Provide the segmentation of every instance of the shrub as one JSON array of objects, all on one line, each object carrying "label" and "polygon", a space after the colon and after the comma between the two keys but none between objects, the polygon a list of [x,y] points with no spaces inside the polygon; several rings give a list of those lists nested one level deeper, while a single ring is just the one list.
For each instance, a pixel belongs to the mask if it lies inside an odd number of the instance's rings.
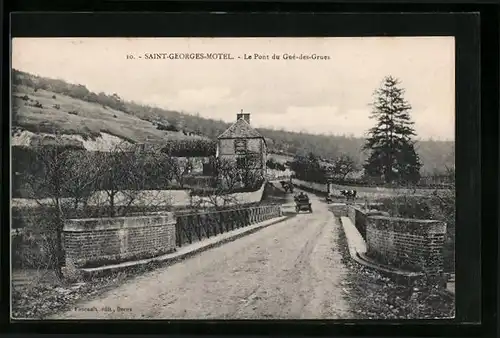
[{"label": "shrub", "polygon": [[171,124],[167,125],[162,124],[158,123],[157,125],[157,129],[159,130],[168,131],[172,131],[177,132],[179,131],[177,127],[176,126]]},{"label": "shrub", "polygon": [[271,158],[267,160],[266,164],[268,168],[275,170],[285,171],[286,170],[286,166],[281,163],[277,161],[272,158]]},{"label": "shrub", "polygon": [[181,140],[170,140],[166,142],[161,150],[171,156],[178,157],[207,157],[215,155],[216,149],[216,144],[214,141],[203,139],[185,139]]},{"label": "shrub", "polygon": [[428,197],[414,196],[401,195],[399,196],[382,198],[378,201],[383,204],[378,207],[382,210],[389,212],[392,216],[406,218],[429,219],[431,218],[430,206]]},{"label": "shrub", "polygon": [[55,269],[57,250],[56,236],[55,229],[55,212],[50,207],[36,212],[25,210],[23,220],[24,226],[22,230],[12,235],[12,264],[14,268],[33,268],[44,271]]},{"label": "shrub", "polygon": [[445,241],[443,253],[444,261],[444,268],[446,272],[453,272],[455,268],[455,195],[455,190],[450,190],[438,193],[437,190],[433,195],[424,197],[418,196],[409,196],[405,195],[380,199],[377,201],[383,203],[378,208],[389,213],[393,216],[397,217],[427,219],[432,219],[446,222],[447,228],[447,235]]}]

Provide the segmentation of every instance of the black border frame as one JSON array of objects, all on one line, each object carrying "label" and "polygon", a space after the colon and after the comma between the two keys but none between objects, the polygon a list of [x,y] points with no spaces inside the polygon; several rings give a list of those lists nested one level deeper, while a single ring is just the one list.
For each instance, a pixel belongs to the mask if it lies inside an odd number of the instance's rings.
[{"label": "black border frame", "polygon": [[[490,89],[498,91],[498,65],[480,73],[480,18],[489,15],[498,25],[498,17],[483,11],[472,13],[397,14],[383,13],[358,14],[298,13],[290,9],[290,13],[235,13],[227,14],[189,13],[70,13],[16,13],[12,15],[12,37],[35,36],[220,36],[368,36],[456,35],[456,106],[457,112],[456,145],[457,183],[460,191],[457,195],[457,209],[464,211],[457,213],[457,281],[457,320],[465,324],[453,327],[451,322],[442,320],[419,325],[412,321],[401,322],[413,335],[444,334],[458,335],[480,333],[479,320],[484,324],[492,323],[484,311],[491,311],[491,306],[481,302],[481,241],[479,224],[482,215],[485,222],[485,214],[481,215],[481,197],[497,198],[491,189],[481,191],[481,176],[494,174],[492,167],[484,166],[485,162],[496,165],[495,156],[488,150],[488,158],[481,157],[481,129],[492,131],[498,126],[493,117],[490,122],[480,121],[480,86],[481,76],[483,85],[494,84]],[[339,321],[333,326],[325,321],[229,321],[222,324],[211,321],[170,321],[168,327],[164,326],[159,330],[159,321],[132,321],[127,330],[110,330],[114,323],[109,320],[107,332],[138,333],[148,332],[183,333],[209,333],[255,334],[259,333],[316,334],[349,334],[376,333],[386,335],[398,334],[393,326],[383,325],[384,321],[356,322],[357,326],[343,325],[344,321]],[[81,323],[71,322],[25,322],[11,323],[11,330],[18,332],[54,333],[63,331],[97,333],[104,322],[83,328]],[[484,94],[483,114],[486,106],[492,111],[498,112],[498,99],[487,98]],[[498,47],[495,52],[484,54],[484,44],[481,57],[490,61],[490,68],[498,56]],[[4,97],[8,96],[9,79],[3,76]],[[2,255],[2,263],[8,267],[8,253]],[[494,253],[492,247],[483,248],[483,254]],[[9,152],[3,151],[3,162],[9,161]],[[8,236],[2,236],[4,246],[8,251]],[[3,295],[11,295],[4,280]],[[4,183],[9,181],[8,171],[4,170]],[[8,134],[4,133],[3,144],[8,144]],[[4,111],[8,111],[8,102],[4,99]],[[4,63],[4,73],[11,66]],[[4,47],[9,44],[9,39],[4,39]],[[11,316],[8,304],[6,314]],[[483,306],[482,314],[476,311]],[[141,22],[135,26],[129,22]],[[496,35],[490,30],[490,38]]]}]

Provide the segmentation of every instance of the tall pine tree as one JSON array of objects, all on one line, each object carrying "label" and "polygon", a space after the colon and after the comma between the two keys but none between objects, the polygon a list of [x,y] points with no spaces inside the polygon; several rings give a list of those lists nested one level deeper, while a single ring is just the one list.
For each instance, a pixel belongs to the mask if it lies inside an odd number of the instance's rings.
[{"label": "tall pine tree", "polygon": [[375,98],[371,117],[377,121],[375,126],[369,130],[367,139],[363,149],[371,152],[364,166],[366,175],[382,179],[387,183],[395,182],[406,183],[416,183],[420,178],[421,162],[415,150],[413,138],[416,134],[410,116],[411,105],[403,98],[404,89],[399,87],[400,80],[387,75],[384,79],[381,87],[374,92]]}]

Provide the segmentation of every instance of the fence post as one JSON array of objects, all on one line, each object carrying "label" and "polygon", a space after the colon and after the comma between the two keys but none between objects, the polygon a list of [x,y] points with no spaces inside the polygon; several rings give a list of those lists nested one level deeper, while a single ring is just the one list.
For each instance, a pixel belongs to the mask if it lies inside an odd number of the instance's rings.
[{"label": "fence post", "polygon": [[218,235],[217,222],[216,220],[217,214],[212,214],[212,217],[210,217],[210,223],[213,230],[214,235]]},{"label": "fence post", "polygon": [[234,230],[234,223],[235,219],[234,214],[234,210],[230,210],[228,214],[229,217],[231,230]]},{"label": "fence post", "polygon": [[225,219],[225,215],[224,211],[220,211],[219,214],[220,225],[221,233],[225,233],[226,231]]},{"label": "fence post", "polygon": [[176,246],[180,247],[182,246],[181,233],[180,229],[182,226],[182,217],[177,217],[176,220]]},{"label": "fence post", "polygon": [[244,217],[244,226],[248,226],[250,224],[249,221],[249,210],[247,209],[243,209]]}]

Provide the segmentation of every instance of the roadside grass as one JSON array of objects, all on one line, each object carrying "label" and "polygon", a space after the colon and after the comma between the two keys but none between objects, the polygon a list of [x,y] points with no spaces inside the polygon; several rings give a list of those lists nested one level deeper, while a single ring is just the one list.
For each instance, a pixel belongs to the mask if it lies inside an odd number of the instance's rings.
[{"label": "roadside grass", "polygon": [[[349,271],[343,284],[344,295],[350,306],[354,319],[434,319],[455,318],[455,299],[434,288],[418,287],[410,287],[397,284],[376,272],[366,268],[353,261],[349,255],[346,237],[341,229],[336,242],[337,249],[342,254],[342,263],[347,267]],[[341,220],[336,218],[337,223]]]},{"label": "roadside grass", "polygon": [[[193,138],[193,136],[187,136],[180,132],[158,130],[153,123],[136,117],[130,114],[94,103],[76,99],[63,95],[40,89],[34,92],[32,88],[24,86],[16,86],[16,90],[13,94],[13,107],[17,110],[15,126],[21,127],[35,133],[51,133],[55,130],[65,134],[79,135],[83,137],[95,138],[101,131],[133,142],[147,142],[161,141],[167,139],[182,139]],[[36,100],[41,104],[41,108],[35,106]],[[26,95],[30,99],[26,101],[21,98]]]},{"label": "roadside grass", "polygon": [[[64,280],[59,280],[52,271],[45,271],[43,274],[36,270],[29,270],[13,271],[12,282],[12,310],[11,317],[15,319],[45,319],[56,314],[69,310],[78,303],[87,301],[95,298],[111,290],[140,275],[158,268],[162,266],[159,262],[151,262],[149,264],[125,271],[110,273],[105,276],[92,278],[92,280],[84,280],[76,282],[72,282]],[[21,281],[23,275],[28,275],[32,277],[26,281]]]}]

